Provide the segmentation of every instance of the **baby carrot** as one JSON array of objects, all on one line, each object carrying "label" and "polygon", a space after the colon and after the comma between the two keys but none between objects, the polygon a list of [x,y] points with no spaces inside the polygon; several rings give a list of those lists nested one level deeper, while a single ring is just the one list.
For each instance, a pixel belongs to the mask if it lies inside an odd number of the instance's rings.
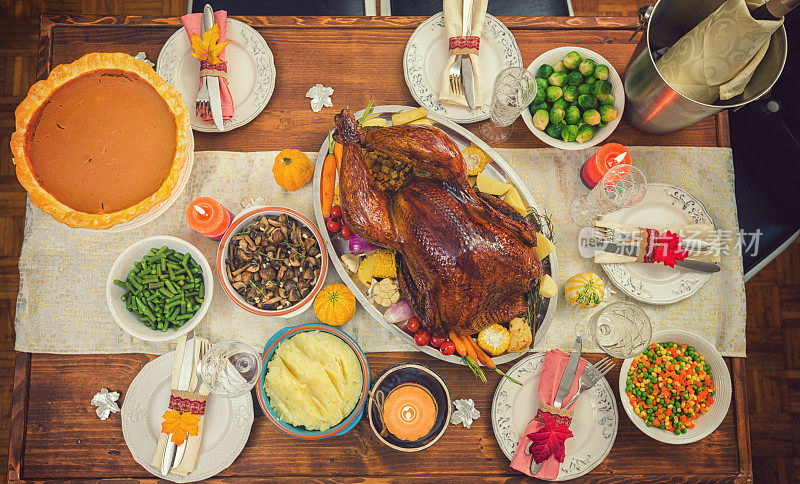
[{"label": "baby carrot", "polygon": [[322,171],[320,188],[321,204],[321,210],[324,217],[328,219],[333,204],[334,192],[336,179],[337,167],[336,159],[333,153],[334,150],[330,133],[329,134],[329,152],[324,162]]},{"label": "baby carrot", "polygon": [[463,341],[461,340],[459,335],[453,332],[449,332],[449,339],[453,342],[456,349],[457,353],[463,357],[467,355],[466,347]]},{"label": "baby carrot", "polygon": [[340,169],[342,159],[343,155],[343,145],[339,143],[334,141],[334,155],[336,160],[337,166],[337,170]]}]

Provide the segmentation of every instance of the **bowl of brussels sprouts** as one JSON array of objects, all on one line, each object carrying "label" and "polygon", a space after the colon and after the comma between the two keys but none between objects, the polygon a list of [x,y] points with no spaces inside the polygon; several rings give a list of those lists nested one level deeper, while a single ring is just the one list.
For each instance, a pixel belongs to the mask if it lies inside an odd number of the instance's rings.
[{"label": "bowl of brussels sprouts", "polygon": [[622,80],[616,70],[604,57],[586,48],[566,46],[553,49],[542,54],[529,65],[528,70],[534,74],[537,84],[537,92],[533,102],[522,113],[523,120],[534,135],[550,146],[567,150],[585,149],[601,142],[609,136],[618,125],[622,115],[625,98]]}]

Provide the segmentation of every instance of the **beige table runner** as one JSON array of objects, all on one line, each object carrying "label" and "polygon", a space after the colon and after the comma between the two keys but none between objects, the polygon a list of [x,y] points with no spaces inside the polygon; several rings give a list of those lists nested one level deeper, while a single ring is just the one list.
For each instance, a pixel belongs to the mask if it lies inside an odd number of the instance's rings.
[{"label": "beige table runner", "polygon": [[[133,338],[117,326],[106,307],[105,284],[108,270],[119,253],[134,241],[153,235],[176,235],[196,245],[213,264],[217,243],[193,233],[185,223],[184,209],[197,196],[213,196],[235,212],[242,197],[263,196],[267,204],[288,206],[312,216],[312,184],[290,194],[276,185],[270,171],[276,152],[234,153],[230,152],[197,152],[192,176],[183,194],[165,214],[140,229],[119,233],[73,229],[59,223],[28,202],[24,241],[19,263],[20,285],[15,325],[17,351],[53,353],[122,353],[139,352],[161,354],[173,345],[149,343]],[[576,250],[578,228],[569,220],[568,207],[574,196],[587,192],[578,179],[578,169],[593,150],[570,152],[553,149],[500,149],[500,153],[520,175],[541,207],[553,216],[561,285],[574,273],[594,270],[610,285],[601,268],[581,257]],[[745,301],[741,256],[735,254],[723,262],[723,269],[693,297],[669,306],[644,305],[655,329],[680,328],[696,332],[716,345],[725,356],[745,356]],[[706,205],[719,227],[738,232],[731,152],[724,148],[632,147],[633,162],[644,169],[648,180],[673,183],[698,196]],[[255,316],[240,309],[225,296],[217,280],[211,309],[195,331],[213,342],[232,337],[260,347],[281,327],[316,321],[312,310],[290,320]],[[353,320],[341,327],[358,341],[365,351],[402,351],[412,349],[359,308]],[[561,297],[550,329],[536,351],[556,347],[569,350],[576,333],[584,330],[592,311],[571,308]],[[331,268],[327,282],[338,280],[335,269]],[[628,299],[618,291],[611,300]],[[586,352],[595,348],[585,343]]]}]

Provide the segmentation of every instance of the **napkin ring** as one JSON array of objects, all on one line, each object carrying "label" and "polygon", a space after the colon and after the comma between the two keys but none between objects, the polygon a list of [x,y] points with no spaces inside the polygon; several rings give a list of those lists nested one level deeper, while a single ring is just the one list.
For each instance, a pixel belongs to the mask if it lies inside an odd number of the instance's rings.
[{"label": "napkin ring", "polygon": [[221,62],[217,64],[212,64],[207,61],[200,61],[200,77],[213,76],[223,78],[227,82],[228,79],[227,74],[227,62]]},{"label": "napkin ring", "polygon": [[479,53],[480,37],[476,36],[455,36],[449,38],[449,54],[451,55],[473,54],[477,55]]},{"label": "napkin ring", "polygon": [[198,416],[204,415],[206,403],[206,396],[202,394],[193,392],[172,389],[171,392],[168,408],[183,413],[188,412]]},{"label": "napkin ring", "polygon": [[533,419],[545,424],[543,414],[548,413],[557,422],[562,425],[569,426],[574,415],[574,411],[562,408],[560,409],[546,403],[540,402],[536,415],[535,415]]}]

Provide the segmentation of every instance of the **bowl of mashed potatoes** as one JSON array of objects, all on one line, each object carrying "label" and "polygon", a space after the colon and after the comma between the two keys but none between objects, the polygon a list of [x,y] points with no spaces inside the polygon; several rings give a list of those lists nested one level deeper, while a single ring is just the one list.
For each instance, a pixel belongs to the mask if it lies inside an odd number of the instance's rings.
[{"label": "bowl of mashed potatoes", "polygon": [[263,368],[258,384],[258,401],[267,418],[280,430],[287,434],[300,439],[315,440],[344,434],[352,429],[360,420],[364,412],[370,380],[370,373],[366,358],[359,346],[351,337],[337,328],[321,324],[304,324],[277,332],[266,344],[263,356]]}]

